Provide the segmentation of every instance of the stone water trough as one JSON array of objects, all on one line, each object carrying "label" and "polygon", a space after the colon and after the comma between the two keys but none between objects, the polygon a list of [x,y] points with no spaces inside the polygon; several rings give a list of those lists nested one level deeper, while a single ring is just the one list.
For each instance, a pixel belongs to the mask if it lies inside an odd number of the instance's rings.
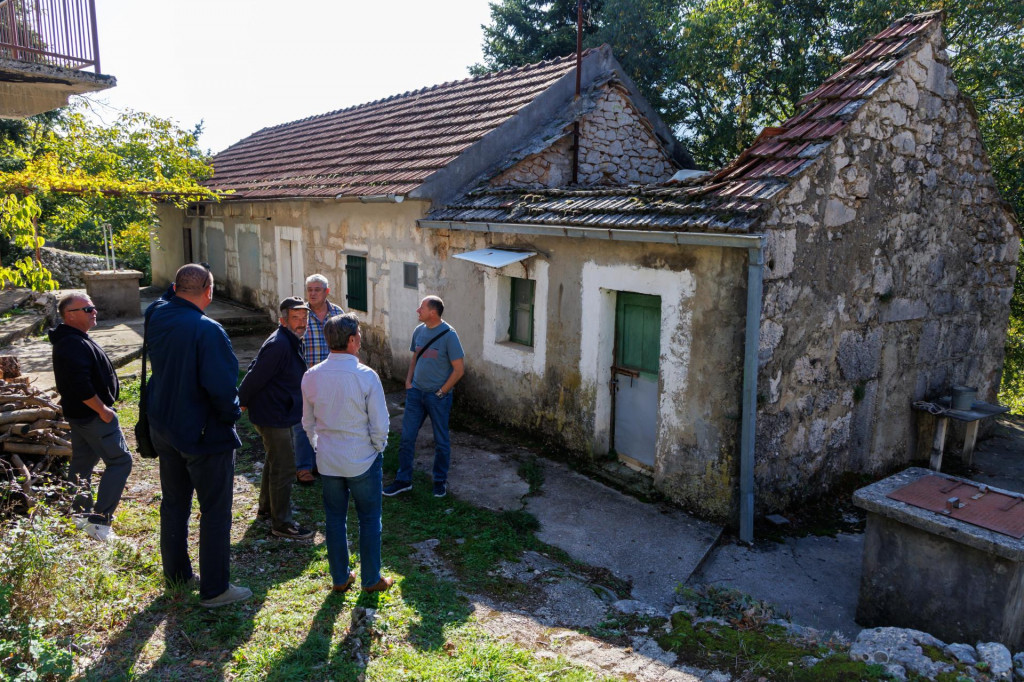
[{"label": "stone water trough", "polygon": [[143,272],[135,270],[95,270],[82,273],[87,293],[104,317],[109,319],[139,316],[141,307],[139,285]]},{"label": "stone water trough", "polygon": [[854,503],[868,512],[862,574],[856,621],[866,627],[893,626],[922,630],[949,642],[997,641],[1017,651],[1024,645],[1024,496],[993,488],[964,479],[920,468],[911,468],[855,492]]}]

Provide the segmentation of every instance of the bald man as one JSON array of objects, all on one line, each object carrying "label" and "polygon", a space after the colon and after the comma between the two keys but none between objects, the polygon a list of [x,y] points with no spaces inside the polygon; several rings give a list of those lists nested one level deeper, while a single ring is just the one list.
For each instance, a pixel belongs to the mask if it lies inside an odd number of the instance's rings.
[{"label": "bald man", "polygon": [[147,309],[146,337],[152,364],[152,378],[147,387],[148,412],[153,443],[159,455],[161,487],[161,554],[166,582],[184,585],[195,578],[188,550],[188,531],[193,495],[198,499],[200,510],[199,527],[200,605],[209,608],[219,607],[251,597],[250,589],[229,584],[231,515],[235,449],[241,445],[234,426],[241,414],[236,386],[239,365],[229,339],[221,325],[203,313],[213,299],[214,280],[212,273],[200,264],[186,264],[176,272],[173,297],[166,296]]},{"label": "bald man", "polygon": [[[59,301],[57,308],[63,322],[48,333],[53,347],[53,366],[57,389],[61,397],[62,410],[71,430],[72,456],[67,477],[79,488],[73,504],[78,527],[94,539],[105,542],[113,538],[112,520],[132,468],[132,461],[116,413],[112,408],[119,396],[119,383],[110,360],[104,351],[87,333],[96,325],[98,311],[89,296],[82,294],[68,294]],[[92,497],[91,482],[93,470],[101,459],[106,468],[101,476],[95,504]]]}]

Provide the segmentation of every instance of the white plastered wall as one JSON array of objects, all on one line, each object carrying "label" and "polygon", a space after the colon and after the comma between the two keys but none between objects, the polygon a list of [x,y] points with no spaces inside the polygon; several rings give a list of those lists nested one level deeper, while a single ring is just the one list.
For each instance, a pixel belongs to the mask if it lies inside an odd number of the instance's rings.
[{"label": "white plastered wall", "polygon": [[[546,358],[548,282],[548,262],[533,257],[529,266],[521,262],[501,268],[493,268],[480,266],[484,273],[484,315],[483,356],[485,360],[520,373],[540,376],[544,375]],[[534,312],[533,347],[526,346],[508,341],[509,313],[509,304],[511,292],[511,281],[513,277],[533,280],[535,284],[534,295]]]},{"label": "white plastered wall", "polygon": [[681,407],[685,398],[692,341],[692,313],[685,304],[696,294],[696,279],[692,273],[623,265],[601,265],[587,261],[582,268],[582,312],[580,362],[580,374],[584,387],[590,384],[595,390],[594,434],[593,439],[595,452],[602,454],[610,450],[612,402],[609,386],[614,347],[616,292],[623,291],[659,296],[661,300],[661,327],[660,331],[658,432],[656,468],[666,446],[667,436],[683,426],[680,422]]}]

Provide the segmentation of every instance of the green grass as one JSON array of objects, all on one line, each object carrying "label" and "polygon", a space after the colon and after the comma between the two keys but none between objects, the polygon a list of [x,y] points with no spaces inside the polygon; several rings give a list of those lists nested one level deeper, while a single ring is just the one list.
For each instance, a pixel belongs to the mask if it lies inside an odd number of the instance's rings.
[{"label": "green grass", "polygon": [[[694,624],[690,616],[684,613],[677,613],[672,616],[670,632],[658,638],[659,645],[678,654],[683,660],[699,665],[728,670],[749,679],[765,678],[778,682],[853,682],[883,680],[889,679],[882,666],[853,661],[844,655],[832,655],[823,647],[803,647],[787,639],[782,628],[775,626],[747,630],[731,628],[708,622]],[[803,660],[806,656],[821,657],[820,661],[810,667],[804,667]]]},{"label": "green grass", "polygon": [[[251,587],[253,599],[214,611],[201,609],[195,592],[184,588],[164,589],[159,554],[159,485],[156,460],[136,460],[130,484],[135,492],[121,503],[113,526],[125,541],[101,546],[84,537],[57,509],[38,507],[33,514],[0,529],[0,678],[62,680],[74,677],[86,680],[355,680],[363,673],[367,680],[591,680],[604,678],[559,658],[544,658],[486,635],[471,619],[471,606],[450,580],[440,578],[412,560],[410,544],[438,538],[440,555],[451,564],[462,590],[500,592],[510,589],[493,571],[502,560],[514,560],[526,549],[552,551],[535,538],[536,519],[522,512],[491,513],[450,497],[432,498],[429,476],[416,477],[413,492],[384,502],[383,571],[397,582],[387,594],[332,593],[322,534],[315,543],[293,543],[270,538],[267,527],[254,521],[257,487],[236,478],[231,581]],[[245,415],[238,427],[244,444],[237,454],[236,473],[250,475],[263,456],[262,445]],[[319,487],[293,488],[299,522],[322,529],[323,515]],[[126,432],[130,432],[137,414],[139,380],[124,381],[118,412]],[[378,609],[372,628],[351,632],[351,610],[357,606]],[[391,441],[385,453],[386,479],[397,465],[397,442]],[[355,513],[348,519],[353,560],[358,561]],[[196,556],[196,517],[193,518],[192,557]]]}]

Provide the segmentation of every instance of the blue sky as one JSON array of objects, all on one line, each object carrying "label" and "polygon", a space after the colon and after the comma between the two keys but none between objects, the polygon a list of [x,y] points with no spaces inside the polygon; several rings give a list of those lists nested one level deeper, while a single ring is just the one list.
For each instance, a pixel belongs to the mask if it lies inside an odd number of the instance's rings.
[{"label": "blue sky", "polygon": [[369,0],[293,0],[289,2],[262,0],[96,0],[102,72],[117,77],[117,88],[89,96],[94,112],[104,120],[113,120],[118,110],[133,109],[171,118],[187,129],[203,119],[206,128],[200,143],[215,152],[262,128],[436,84],[468,77],[467,66],[482,60],[482,24],[489,23],[488,0],[391,0],[384,2]]}]

